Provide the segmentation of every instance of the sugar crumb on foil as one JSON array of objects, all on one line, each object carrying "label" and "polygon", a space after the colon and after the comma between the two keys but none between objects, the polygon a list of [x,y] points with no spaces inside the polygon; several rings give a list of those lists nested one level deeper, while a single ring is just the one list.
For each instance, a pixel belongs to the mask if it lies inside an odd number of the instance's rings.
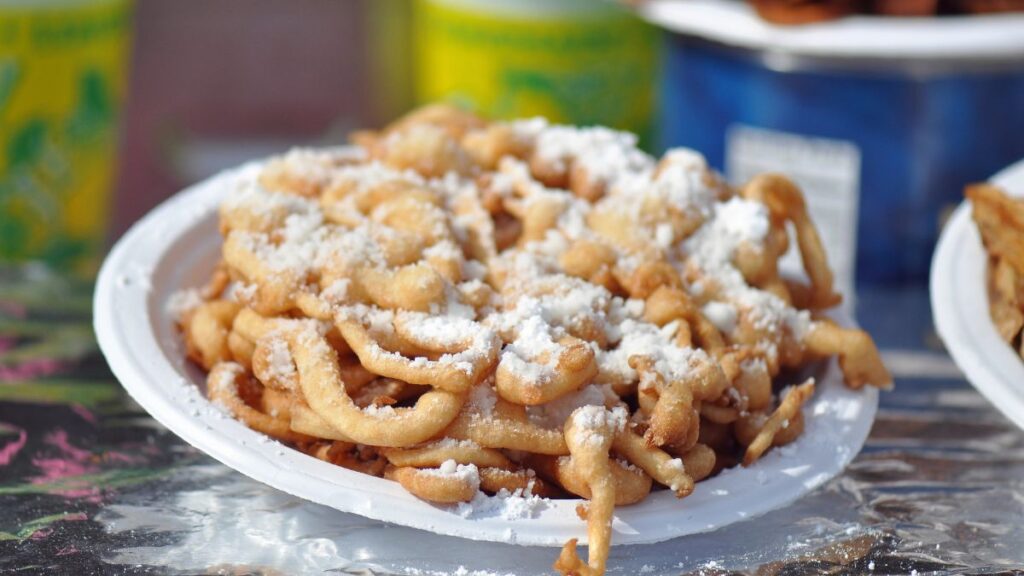
[{"label": "sugar crumb on foil", "polygon": [[485,570],[471,570],[460,564],[454,571],[441,571],[413,568],[403,568],[405,576],[518,576],[513,573],[503,573]]}]

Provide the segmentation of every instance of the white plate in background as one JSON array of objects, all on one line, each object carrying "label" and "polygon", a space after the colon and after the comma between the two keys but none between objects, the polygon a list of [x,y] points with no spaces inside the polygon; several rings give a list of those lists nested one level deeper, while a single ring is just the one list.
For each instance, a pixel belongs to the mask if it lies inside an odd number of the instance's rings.
[{"label": "white plate in background", "polygon": [[[1012,421],[1024,430],[1024,361],[999,335],[990,317],[986,278],[988,258],[976,226],[972,219],[970,201],[964,201],[955,211],[941,234],[932,262],[930,284],[932,312],[938,333],[951,356],[972,384],[998,409]],[[1024,159],[995,175],[990,182],[1005,189],[1012,195],[1024,197]]]},{"label": "white plate in background", "polygon": [[949,16],[883,17],[861,14],[801,25],[778,25],[762,20],[747,2],[736,0],[645,0],[637,6],[638,13],[650,22],[674,32],[693,35],[736,47],[782,54],[842,59],[866,59],[931,62],[940,61],[996,61],[1021,62],[1024,54],[1024,13],[1012,13]]},{"label": "white plate in background", "polygon": [[[550,501],[530,518],[507,520],[496,514],[458,515],[453,507],[431,505],[407,493],[396,483],[334,466],[278,443],[236,421],[205,400],[203,374],[184,360],[183,345],[166,310],[168,300],[178,289],[203,285],[218,259],[221,243],[217,228],[217,207],[241,169],[235,169],[190,187],[157,207],[127,232],[107,257],[97,283],[94,306],[96,332],[102,351],[126,391],[159,422],[194,446],[239,472],[283,491],[336,509],[380,520],[458,537],[533,545],[560,546],[570,537],[586,541],[586,524],[575,515],[576,500]],[[792,445],[772,451],[750,468],[735,468],[698,484],[692,496],[678,501],[667,489],[650,495],[642,503],[616,509],[613,541],[614,545],[648,543],[711,530],[779,508],[805,495],[842,471],[862,447],[874,420],[879,393],[873,388],[853,392],[845,387],[835,361],[820,365],[817,392],[806,407],[806,432]]]}]

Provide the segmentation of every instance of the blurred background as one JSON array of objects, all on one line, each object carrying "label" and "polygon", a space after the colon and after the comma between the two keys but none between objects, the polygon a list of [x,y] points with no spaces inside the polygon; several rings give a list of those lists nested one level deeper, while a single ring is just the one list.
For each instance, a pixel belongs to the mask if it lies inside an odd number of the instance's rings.
[{"label": "blurred background", "polygon": [[[1024,155],[1024,22],[1019,14],[965,15],[989,6],[1013,8],[1013,2],[926,1],[820,2],[820,6],[845,6],[844,12],[805,14],[787,0],[758,0],[760,16],[786,25],[768,24],[740,0],[693,0],[616,3],[585,0],[0,0],[0,208],[0,260],[42,259],[85,276],[93,274],[105,249],[145,212],[186,185],[245,160],[286,150],[289,146],[339,143],[352,129],[382,125],[416,104],[444,98],[500,119],[541,114],[559,122],[608,125],[638,133],[645,148],[656,154],[671,146],[695,147],[737,184],[759,171],[785,171],[804,187],[841,282],[879,285],[922,284],[941,221],[968,182],[984,179]],[[876,25],[881,32],[892,26],[912,26],[913,34],[862,35]],[[852,6],[874,14],[848,16]],[[915,17],[882,18],[882,11]]]}]

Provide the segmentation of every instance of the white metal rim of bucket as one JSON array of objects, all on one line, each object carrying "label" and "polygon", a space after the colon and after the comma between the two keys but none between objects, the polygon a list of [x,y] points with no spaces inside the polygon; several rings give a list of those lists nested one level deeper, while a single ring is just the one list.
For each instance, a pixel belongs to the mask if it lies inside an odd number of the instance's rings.
[{"label": "white metal rim of bucket", "polygon": [[846,59],[874,59],[886,61],[920,60],[925,61],[1009,61],[1024,64],[1024,13],[929,17],[887,17],[855,15],[824,22],[793,26],[778,26],[765,21],[745,2],[737,0],[649,0],[638,5],[638,13],[650,22],[673,32],[690,35],[738,48],[785,53],[800,56]]}]

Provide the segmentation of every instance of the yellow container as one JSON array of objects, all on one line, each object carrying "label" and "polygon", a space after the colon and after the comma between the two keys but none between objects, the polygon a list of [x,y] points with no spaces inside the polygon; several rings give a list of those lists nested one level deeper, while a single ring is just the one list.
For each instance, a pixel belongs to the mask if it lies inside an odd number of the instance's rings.
[{"label": "yellow container", "polygon": [[648,143],[655,111],[657,32],[627,11],[611,3],[592,0],[416,0],[413,17],[414,93],[420,103],[443,99],[459,103],[493,117],[506,118],[540,115],[557,122],[585,125],[601,124],[636,132]]},{"label": "yellow container", "polygon": [[114,176],[118,118],[124,93],[126,48],[130,29],[130,0],[0,0],[0,262],[40,258],[63,270],[88,276],[95,271],[106,235]]}]

